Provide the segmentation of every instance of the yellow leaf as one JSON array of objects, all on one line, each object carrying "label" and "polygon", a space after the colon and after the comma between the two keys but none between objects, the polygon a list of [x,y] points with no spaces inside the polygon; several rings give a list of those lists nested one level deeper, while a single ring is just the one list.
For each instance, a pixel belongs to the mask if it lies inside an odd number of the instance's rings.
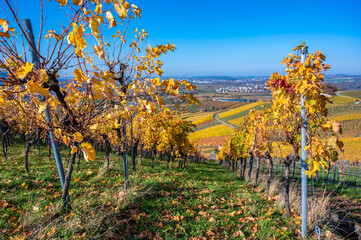
[{"label": "yellow leaf", "polygon": [[93,63],[92,58],[91,58],[88,56],[86,56],[86,62],[88,62],[94,69],[98,70],[98,66],[97,68]]},{"label": "yellow leaf", "polygon": [[330,123],[331,122],[328,122],[324,124],[321,126],[325,129],[328,129],[332,127]]},{"label": "yellow leaf", "polygon": [[24,79],[28,73],[32,70],[33,66],[33,64],[26,62],[26,63],[16,70],[15,75],[20,79]]},{"label": "yellow leaf", "polygon": [[81,150],[83,151],[84,157],[86,161],[94,161],[95,159],[95,151],[91,144],[86,142],[85,142],[81,144]]},{"label": "yellow leaf", "polygon": [[45,70],[46,69],[42,69],[38,72],[40,72],[40,74],[42,82],[48,82],[48,76]]},{"label": "yellow leaf", "polygon": [[98,124],[93,124],[95,125],[91,125],[90,128],[90,129],[95,130],[97,130],[98,126]]},{"label": "yellow leaf", "polygon": [[39,104],[38,114],[39,113],[43,113],[47,106],[47,103],[45,102],[43,102]]},{"label": "yellow leaf", "polygon": [[41,86],[40,85],[39,83],[35,82],[32,80],[30,80],[27,84],[27,88],[30,92],[34,93],[38,93],[42,95],[47,98],[50,96],[50,93],[45,89]]},{"label": "yellow leaf", "polygon": [[52,229],[47,232],[47,236],[49,237],[53,235],[55,232],[56,231],[56,227],[53,227]]},{"label": "yellow leaf", "polygon": [[334,132],[338,134],[339,133],[341,133],[341,123],[337,121],[333,120],[329,121],[331,122],[331,125]]},{"label": "yellow leaf", "polygon": [[14,32],[14,28],[9,28],[8,24],[10,23],[8,21],[4,19],[0,19],[0,26],[3,28],[4,32],[0,32],[0,37],[3,37],[10,38],[9,30],[13,32]]},{"label": "yellow leaf", "polygon": [[72,44],[82,50],[86,48],[87,44],[84,38],[83,39],[84,33],[84,31],[83,24],[80,24],[79,28],[76,23],[73,23],[73,31],[69,33],[68,37],[67,38],[69,44]]},{"label": "yellow leaf", "polygon": [[106,13],[106,17],[109,22],[109,28],[114,27],[116,27],[117,23],[116,23],[115,19],[110,11],[107,11]]},{"label": "yellow leaf", "polygon": [[123,22],[127,16],[127,10],[122,4],[116,3],[114,4],[115,10],[118,14],[119,16],[122,20]]},{"label": "yellow leaf", "polygon": [[320,163],[316,161],[311,162],[313,163],[313,172],[317,172],[320,171]]},{"label": "yellow leaf", "polygon": [[131,8],[130,7],[129,3],[125,1],[123,4],[123,6],[127,9]]},{"label": "yellow leaf", "polygon": [[164,102],[161,96],[156,96],[159,107],[162,108],[164,104]]},{"label": "yellow leaf", "polygon": [[76,55],[82,58],[84,58],[84,53],[83,52],[80,48],[76,47],[75,51]]},{"label": "yellow leaf", "polygon": [[158,77],[151,80],[152,85],[156,86],[160,86],[160,80]]},{"label": "yellow leaf", "polygon": [[196,89],[196,86],[195,86],[190,83],[186,83],[185,86],[185,87],[187,90],[191,90],[192,91],[194,89]]},{"label": "yellow leaf", "polygon": [[49,37],[53,37],[57,40],[60,40],[60,35],[56,34],[55,30],[50,30],[46,31],[49,33],[45,36],[45,39],[48,39]]},{"label": "yellow leaf", "polygon": [[75,69],[73,73],[74,77],[75,75],[75,80],[79,81],[77,82],[82,82],[86,81],[86,78],[81,69]]},{"label": "yellow leaf", "polygon": [[107,100],[112,100],[114,95],[114,93],[112,89],[108,86],[106,85],[104,85],[103,91],[104,95],[109,99]]},{"label": "yellow leaf", "polygon": [[103,59],[104,57],[104,52],[101,46],[99,46],[95,45],[93,48],[95,52],[99,58],[99,59]]},{"label": "yellow leaf", "polygon": [[91,18],[90,18],[89,22],[89,26],[91,29],[92,34],[97,38],[99,38],[99,18],[95,17]]},{"label": "yellow leaf", "polygon": [[2,27],[4,31],[4,33],[7,33],[9,29],[8,24],[10,23],[8,21],[4,19],[0,19],[0,24]]},{"label": "yellow leaf", "polygon": [[78,150],[79,149],[75,146],[72,146],[71,153],[71,154],[75,154]]},{"label": "yellow leaf", "polygon": [[305,61],[305,65],[308,66],[310,66],[311,62],[310,63],[310,58],[307,58]]},{"label": "yellow leaf", "polygon": [[75,141],[78,142],[82,142],[83,141],[83,137],[81,133],[77,132],[76,131],[73,135]]},{"label": "yellow leaf", "polygon": [[57,1],[60,5],[62,7],[66,5],[67,5],[67,0],[56,0],[56,3]]},{"label": "yellow leaf", "polygon": [[102,4],[100,3],[99,2],[96,6],[95,11],[97,14],[101,14]]},{"label": "yellow leaf", "polygon": [[63,136],[63,142],[67,145],[69,145],[71,140],[69,137],[65,136]]},{"label": "yellow leaf", "polygon": [[82,4],[82,0],[73,0],[73,4],[79,6]]},{"label": "yellow leaf", "polygon": [[158,66],[154,68],[155,72],[160,76],[162,76],[163,72],[160,66]]}]

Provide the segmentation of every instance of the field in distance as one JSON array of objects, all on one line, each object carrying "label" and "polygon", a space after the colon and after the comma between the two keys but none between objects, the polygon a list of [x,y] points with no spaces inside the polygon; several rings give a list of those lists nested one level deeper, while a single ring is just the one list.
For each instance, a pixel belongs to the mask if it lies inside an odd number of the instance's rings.
[{"label": "field in distance", "polygon": [[[184,119],[191,121],[196,126],[190,137],[197,142],[205,152],[216,152],[224,140],[233,134],[233,128],[239,127],[244,119],[248,114],[251,109],[255,109],[259,110],[270,106],[270,95],[263,93],[259,94],[255,93],[218,93],[208,92],[206,93],[198,93],[197,98],[201,101],[201,105],[196,112],[188,112],[183,115]],[[340,91],[330,98],[333,103],[328,103],[327,107],[329,111],[329,116],[333,119],[340,122],[342,127],[341,139],[345,144],[345,151],[342,157],[348,161],[353,162],[357,162],[361,161],[361,157],[358,151],[361,147],[361,91]],[[230,99],[234,100],[241,99],[246,99],[251,102],[219,101],[215,99]],[[283,152],[287,153],[287,148]]]}]

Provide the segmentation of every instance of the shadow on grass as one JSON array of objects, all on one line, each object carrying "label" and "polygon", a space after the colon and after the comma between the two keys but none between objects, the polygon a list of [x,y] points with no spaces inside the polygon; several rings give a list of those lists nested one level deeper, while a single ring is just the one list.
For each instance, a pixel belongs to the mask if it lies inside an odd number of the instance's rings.
[{"label": "shadow on grass", "polygon": [[[129,201],[130,203],[117,213],[109,214],[103,218],[96,231],[98,236],[103,239],[138,239],[140,238],[149,239],[157,237],[156,233],[160,231],[165,231],[160,229],[160,224],[169,225],[173,217],[179,215],[184,215],[183,224],[193,222],[194,225],[195,216],[190,217],[186,215],[187,210],[197,207],[199,198],[207,187],[223,185],[224,182],[237,179],[232,173],[215,163],[200,163],[194,164],[184,169],[171,169],[166,177],[160,180],[154,178],[146,183],[139,192],[145,193],[140,196],[136,196]],[[192,231],[196,230],[184,229],[184,232],[176,237],[184,237],[192,235]],[[223,192],[223,188],[214,190],[214,197],[222,196]],[[158,169],[152,169],[155,173]],[[190,183],[186,186],[185,182]]]}]

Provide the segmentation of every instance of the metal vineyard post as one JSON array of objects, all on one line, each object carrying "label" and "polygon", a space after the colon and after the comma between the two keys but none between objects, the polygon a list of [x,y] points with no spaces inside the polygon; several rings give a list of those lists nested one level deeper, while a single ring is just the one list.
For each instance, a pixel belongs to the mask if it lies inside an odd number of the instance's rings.
[{"label": "metal vineyard post", "polygon": [[[64,191],[64,184],[65,178],[63,166],[59,150],[57,143],[54,138],[54,134],[52,131],[52,122],[51,120],[49,106],[47,106],[44,111],[46,120],[48,124],[48,131],[55,158],[59,176],[62,188]],[[29,40],[30,40],[30,44],[35,47],[35,43],[33,31],[31,21],[30,19],[24,19],[23,23],[24,25],[25,31]],[[31,52],[33,65],[34,64],[38,69],[40,66],[39,58],[38,56],[32,47],[30,47],[29,50]],[[43,101],[46,99],[42,96],[40,96],[40,100]],[[69,205],[70,199],[69,194],[68,195],[67,202]]]},{"label": "metal vineyard post", "polygon": [[[301,148],[302,154],[301,152],[302,168],[301,174],[302,184],[302,212],[301,217],[302,215],[301,234],[304,239],[307,235],[307,177],[305,173],[307,170],[307,162],[306,164],[307,153],[305,149],[306,145],[306,130],[307,126],[306,117],[306,110],[304,104],[304,103],[306,99],[303,94],[301,97]],[[304,65],[306,60],[308,51],[308,47],[306,46],[301,48],[301,60]]]}]

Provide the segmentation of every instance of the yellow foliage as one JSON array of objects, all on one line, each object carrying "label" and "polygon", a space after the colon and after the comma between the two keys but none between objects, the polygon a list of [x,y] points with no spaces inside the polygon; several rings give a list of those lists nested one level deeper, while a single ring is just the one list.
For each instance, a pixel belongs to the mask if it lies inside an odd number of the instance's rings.
[{"label": "yellow foliage", "polygon": [[233,129],[227,125],[221,124],[222,125],[218,125],[214,126],[194,132],[190,134],[190,139],[199,139],[212,137],[225,136],[232,135],[233,131]]},{"label": "yellow foliage", "polygon": [[83,24],[80,24],[79,28],[78,25],[75,23],[73,23],[73,31],[69,33],[69,34],[67,38],[69,44],[73,44],[76,48],[76,54],[81,57],[84,57],[82,50],[86,48],[87,44],[84,38],[83,39],[84,33],[84,31]]},{"label": "yellow foliage", "polygon": [[81,144],[81,150],[83,151],[84,157],[86,161],[94,161],[95,159],[95,151],[91,144],[86,142],[85,142]]},{"label": "yellow foliage", "polygon": [[344,144],[344,148],[345,150],[343,154],[343,158],[351,162],[360,162],[361,160],[360,150],[361,148],[361,137],[354,137],[350,138],[343,138],[341,139]]},{"label": "yellow foliage", "polygon": [[197,125],[202,123],[213,119],[213,113],[209,114],[208,114],[202,117],[195,119],[197,120],[192,121],[193,124]]},{"label": "yellow foliage", "polygon": [[115,19],[110,11],[107,11],[106,13],[106,17],[109,22],[109,28],[114,27],[116,27],[117,23],[116,23]]},{"label": "yellow foliage", "polygon": [[50,93],[45,89],[38,83],[33,81],[34,80],[30,80],[27,84],[27,88],[30,92],[34,93],[38,93],[47,98],[50,97]]},{"label": "yellow foliage", "polygon": [[24,79],[28,73],[32,70],[33,66],[33,64],[26,62],[26,63],[21,66],[21,67],[16,70],[15,75],[16,75],[18,79]]},{"label": "yellow foliage", "polygon": [[56,0],[56,3],[57,1],[60,5],[62,7],[66,5],[67,5],[67,0]]},{"label": "yellow foliage", "polygon": [[243,121],[244,121],[246,116],[243,116],[235,119],[229,120],[227,121],[232,124],[237,126],[241,125]]},{"label": "yellow foliage", "polygon": [[69,137],[65,136],[63,136],[63,140],[64,144],[69,145],[71,140]]},{"label": "yellow foliage", "polygon": [[345,96],[333,96],[331,99],[331,101],[334,103],[331,105],[342,105],[354,102],[358,100],[360,99],[358,99],[353,97]]},{"label": "yellow foliage", "polygon": [[350,113],[352,114],[347,114],[338,116],[334,116],[330,117],[332,119],[336,121],[340,121],[338,122],[344,121],[357,119],[361,119],[361,113]]},{"label": "yellow foliage", "polygon": [[219,114],[219,118],[225,118],[239,113],[250,109],[265,103],[263,101],[259,101],[257,102],[251,103],[234,109],[224,112],[223,112]]},{"label": "yellow foliage", "polygon": [[82,0],[73,0],[73,4],[76,5],[80,6],[82,4]]},{"label": "yellow foliage", "polygon": [[72,146],[71,153],[71,154],[75,154],[78,150],[79,149],[75,146]]},{"label": "yellow foliage", "polygon": [[76,131],[73,135],[75,141],[78,142],[82,142],[83,141],[83,137],[81,133],[77,132]]}]

